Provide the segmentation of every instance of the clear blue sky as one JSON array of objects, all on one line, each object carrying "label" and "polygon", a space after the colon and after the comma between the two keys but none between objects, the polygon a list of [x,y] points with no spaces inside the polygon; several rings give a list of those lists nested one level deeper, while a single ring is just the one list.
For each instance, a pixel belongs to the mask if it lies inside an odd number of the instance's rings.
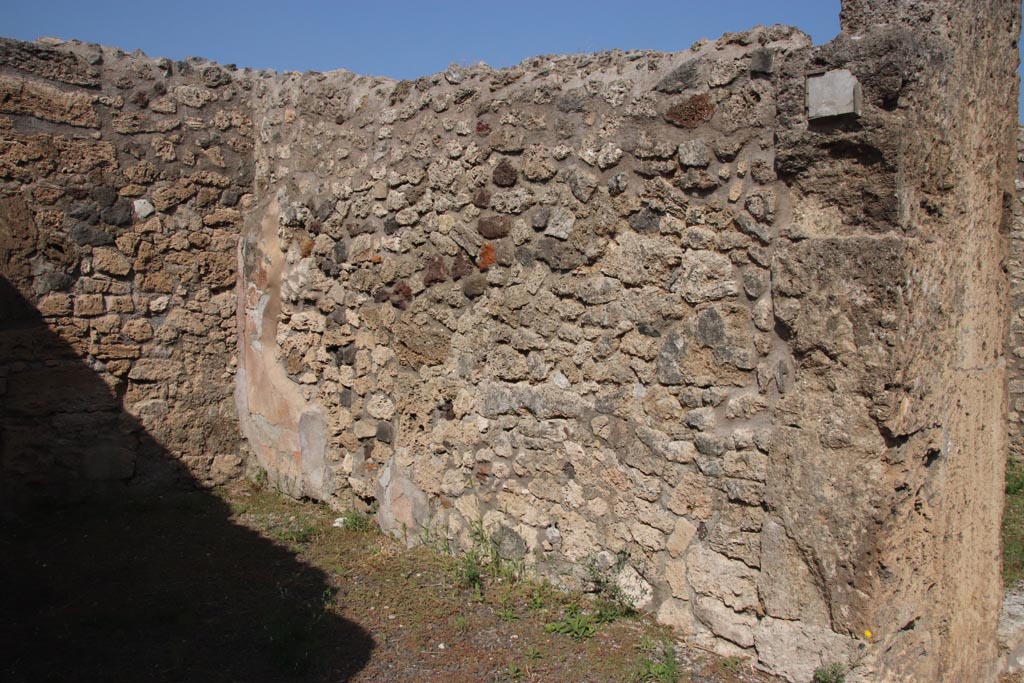
[{"label": "clear blue sky", "polygon": [[775,23],[794,24],[811,35],[815,43],[828,42],[838,31],[839,0],[645,0],[635,3],[624,0],[488,0],[435,2],[402,0],[268,1],[167,0],[157,3],[140,0],[8,0],[0,5],[0,35],[30,40],[44,35],[71,38],[133,50],[139,48],[151,56],[179,59],[190,54],[237,65],[284,70],[326,70],[345,68],[363,74],[413,78],[443,70],[451,63],[472,64],[482,61],[494,67],[509,66],[531,55],[621,49],[683,50],[701,37],[713,39],[726,32]]}]

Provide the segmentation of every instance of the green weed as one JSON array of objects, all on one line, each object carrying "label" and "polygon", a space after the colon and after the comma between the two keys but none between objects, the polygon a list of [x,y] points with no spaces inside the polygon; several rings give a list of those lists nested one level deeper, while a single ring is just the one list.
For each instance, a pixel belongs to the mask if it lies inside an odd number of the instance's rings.
[{"label": "green weed", "polygon": [[505,674],[505,679],[515,681],[521,680],[526,677],[526,672],[514,664],[509,664]]},{"label": "green weed", "polygon": [[837,663],[832,663],[827,665],[819,667],[813,672],[813,683],[845,683],[845,676],[847,669],[843,664]]},{"label": "green weed", "polygon": [[596,629],[593,618],[589,615],[584,614],[579,611],[578,607],[570,607],[567,611],[565,618],[559,621],[546,623],[544,627],[546,632],[551,633],[556,633],[569,636],[575,640],[581,640],[589,638],[593,636]]},{"label": "green weed", "polygon": [[640,661],[634,678],[639,683],[677,683],[680,679],[682,672],[676,657],[674,642],[666,639],[661,644],[660,651],[649,657]]},{"label": "green weed", "polygon": [[346,512],[341,516],[335,520],[335,526],[350,531],[362,533],[367,532],[372,528],[372,519],[370,515],[358,510],[353,509]]},{"label": "green weed", "polygon": [[466,588],[482,591],[483,583],[483,566],[479,555],[476,549],[469,549],[459,560],[457,570],[459,583]]}]

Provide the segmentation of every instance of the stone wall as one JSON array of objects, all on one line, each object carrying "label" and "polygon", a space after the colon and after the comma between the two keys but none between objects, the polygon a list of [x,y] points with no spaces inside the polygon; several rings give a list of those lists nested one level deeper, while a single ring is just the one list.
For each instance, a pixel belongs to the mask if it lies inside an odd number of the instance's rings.
[{"label": "stone wall", "polygon": [[613,572],[641,606],[681,629],[736,655],[759,649],[767,667],[788,669],[786,641],[832,661],[852,657],[854,639],[802,623],[829,624],[825,599],[794,548],[783,523],[766,504],[773,415],[795,382],[793,353],[773,314],[772,267],[780,227],[789,229],[789,194],[775,174],[775,134],[781,88],[802,89],[810,41],[792,29],[777,27],[735,34],[679,54],[625,53],[538,59],[507,71],[459,68],[414,82],[396,83],[335,74],[299,76],[254,91],[260,120],[256,183],[266,201],[246,228],[242,257],[242,342],[238,385],[243,429],[261,462],[287,491],[324,498],[354,496],[376,503],[381,526],[411,539],[437,534],[466,544],[470,527],[479,520],[507,551],[548,577],[581,580],[591,562]]},{"label": "stone wall", "polygon": [[1010,338],[1007,357],[1009,380],[1009,396],[1010,404],[1008,416],[1009,458],[1017,465],[1024,466],[1024,424],[1020,421],[1024,410],[1024,126],[1018,128],[1017,139],[1017,168],[1014,180],[1015,199],[1012,203],[1012,222],[1010,228],[1008,271],[1010,279]]},{"label": "stone wall", "polygon": [[[251,202],[254,134],[247,93],[253,76],[198,61],[172,62],[79,43],[24,43],[0,40],[0,273],[6,282],[5,319],[0,322],[0,412],[3,416],[0,478],[6,496],[43,488],[65,496],[176,477],[176,465],[156,453],[169,452],[201,481],[221,481],[235,474],[241,463],[236,414],[232,396],[235,341],[236,248],[241,216]],[[57,337],[51,338],[9,303],[19,298],[33,303]],[[94,378],[79,377],[82,360],[95,372]]]},{"label": "stone wall", "polygon": [[[623,52],[532,59],[508,70],[454,66],[442,74],[401,82],[347,73],[253,73],[201,62],[172,63],[79,44],[2,43],[2,274],[94,368],[154,441],[206,482],[232,475],[239,466],[236,428],[272,483],[292,495],[375,508],[381,527],[412,542],[442,537],[462,546],[480,522],[503,552],[555,581],[583,585],[594,567],[612,576],[637,603],[697,642],[796,680],[808,680],[816,666],[835,661],[857,665],[850,680],[988,680],[993,673],[1006,408],[1007,289],[1003,269],[1012,177],[1018,4],[987,0],[983,11],[900,0],[846,1],[841,36],[816,48],[802,32],[779,26],[730,34],[679,53]],[[61,376],[62,362],[22,341],[5,367],[4,481],[52,481],[47,438],[79,438],[95,430],[87,401],[33,405],[35,373]],[[58,468],[65,480],[145,480],[143,440],[120,423],[105,430],[123,441],[89,448]]]}]

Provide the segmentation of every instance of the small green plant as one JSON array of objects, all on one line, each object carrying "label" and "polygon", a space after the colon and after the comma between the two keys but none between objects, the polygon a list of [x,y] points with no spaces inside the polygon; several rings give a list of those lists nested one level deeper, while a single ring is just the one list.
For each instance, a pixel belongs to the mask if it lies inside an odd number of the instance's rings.
[{"label": "small green plant", "polygon": [[473,589],[477,591],[482,591],[483,585],[483,566],[479,555],[475,548],[466,552],[459,560],[457,569],[459,582],[463,587]]},{"label": "small green plant", "polygon": [[567,635],[576,640],[581,640],[589,638],[593,635],[596,629],[593,618],[580,612],[578,606],[571,606],[567,611],[565,618],[559,621],[546,623],[544,627],[546,632]]},{"label": "small green plant", "polygon": [[660,651],[651,656],[640,661],[634,678],[639,683],[675,683],[680,680],[682,672],[677,660],[674,642],[665,639],[661,644]]},{"label": "small green plant", "polygon": [[491,567],[496,571],[500,560],[497,544],[494,541],[488,534],[484,526],[483,518],[470,523],[469,535],[474,548],[481,556],[481,558],[485,564]]},{"label": "small green plant", "polygon": [[525,563],[521,560],[503,560],[499,559],[496,565],[494,565],[498,578],[511,585],[518,583],[525,575]]},{"label": "small green plant", "polygon": [[418,538],[419,544],[442,556],[449,556],[453,555],[450,539],[443,533],[441,527],[431,519],[425,524],[421,524]]},{"label": "small green plant", "polygon": [[536,611],[545,610],[549,604],[554,598],[553,589],[550,583],[535,580],[530,582],[529,591],[529,597],[527,601],[527,605],[530,610]]},{"label": "small green plant", "polygon": [[520,668],[514,664],[509,664],[506,672],[506,676],[507,680],[511,680],[516,681],[521,680],[525,677],[526,673]]},{"label": "small green plant", "polygon": [[598,600],[596,604],[595,619],[597,623],[602,624],[610,623],[624,617],[634,616],[635,610],[619,602],[604,600]]},{"label": "small green plant", "polygon": [[468,631],[469,627],[468,619],[464,616],[457,616],[453,622],[453,626],[459,631],[464,633]]},{"label": "small green plant", "polygon": [[517,621],[519,617],[511,606],[507,606],[497,610],[497,615],[502,621],[509,622]]},{"label": "small green plant", "polygon": [[353,509],[346,512],[340,517],[335,520],[335,526],[350,531],[362,533],[367,532],[372,528],[372,518],[364,512]]},{"label": "small green plant", "polygon": [[536,661],[542,658],[541,652],[535,647],[531,647],[527,650],[526,655],[527,659],[531,661]]},{"label": "small green plant", "polygon": [[813,683],[845,683],[845,676],[847,669],[842,663],[832,663],[827,665],[819,667],[813,672]]}]

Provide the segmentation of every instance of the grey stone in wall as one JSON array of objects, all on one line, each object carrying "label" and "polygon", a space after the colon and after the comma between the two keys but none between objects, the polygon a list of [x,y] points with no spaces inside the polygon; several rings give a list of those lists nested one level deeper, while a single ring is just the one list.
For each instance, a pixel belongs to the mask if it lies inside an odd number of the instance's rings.
[{"label": "grey stone in wall", "polygon": [[807,77],[807,114],[809,120],[846,115],[861,116],[862,96],[860,82],[848,69],[837,69]]}]

